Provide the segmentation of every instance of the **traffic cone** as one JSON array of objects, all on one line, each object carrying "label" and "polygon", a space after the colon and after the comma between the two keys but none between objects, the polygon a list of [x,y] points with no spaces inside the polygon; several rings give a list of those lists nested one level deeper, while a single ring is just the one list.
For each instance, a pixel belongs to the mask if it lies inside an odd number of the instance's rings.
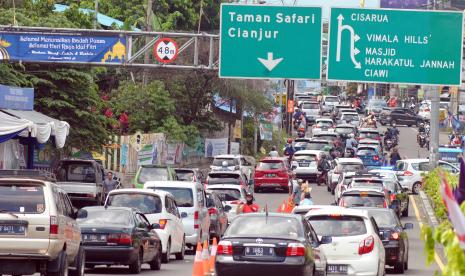
[{"label": "traffic cone", "polygon": [[202,258],[202,247],[200,243],[201,242],[198,242],[195,256],[194,265],[193,269],[192,276],[204,276],[205,273],[204,270]]},{"label": "traffic cone", "polygon": [[210,264],[209,271],[212,275],[214,274],[215,266],[216,257],[217,251],[217,241],[216,237],[214,237],[210,255]]},{"label": "traffic cone", "polygon": [[202,254],[201,255],[203,263],[203,269],[204,273],[208,273],[209,269],[209,264],[210,254],[209,252],[207,240],[205,240],[203,246]]}]

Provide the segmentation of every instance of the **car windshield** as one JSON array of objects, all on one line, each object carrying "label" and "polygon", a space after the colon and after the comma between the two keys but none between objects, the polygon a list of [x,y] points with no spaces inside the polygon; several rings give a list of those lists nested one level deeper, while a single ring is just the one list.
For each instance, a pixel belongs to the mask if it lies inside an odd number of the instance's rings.
[{"label": "car windshield", "polygon": [[343,172],[355,172],[363,170],[364,168],[363,164],[355,163],[343,163],[338,165],[338,169]]},{"label": "car windshield", "polygon": [[341,120],[345,120],[358,121],[359,119],[358,115],[352,114],[343,114]]},{"label": "car windshield", "polygon": [[319,142],[309,142],[308,149],[311,150],[322,150],[329,145],[327,143]]},{"label": "car windshield", "polygon": [[379,227],[387,227],[391,228],[397,226],[398,224],[397,219],[396,221],[395,215],[388,211],[382,210],[368,210],[369,214],[375,219],[376,223]]},{"label": "car windshield", "polygon": [[316,155],[312,154],[297,154],[299,155],[294,155],[294,160],[297,161],[317,161],[317,159]]},{"label": "car windshield", "polygon": [[107,203],[108,206],[121,207],[129,207],[137,209],[142,213],[147,214],[161,213],[162,209],[162,204],[161,200],[159,196],[144,194],[140,194],[132,193],[122,194],[118,193],[109,195]]},{"label": "car windshield", "polygon": [[157,187],[159,186],[153,188],[157,190],[162,190],[170,193],[174,196],[176,203],[178,207],[192,207],[194,206],[194,202],[192,189],[188,188],[167,187]]},{"label": "car windshield", "polygon": [[257,169],[260,170],[281,170],[285,167],[284,166],[282,162],[283,161],[263,161],[259,163]]},{"label": "car windshield", "polygon": [[131,221],[131,215],[129,211],[125,210],[115,210],[105,209],[101,210],[101,209],[97,210],[87,209],[85,208],[81,210],[83,211],[79,211],[77,221],[81,225],[123,225],[128,226],[133,224]]},{"label": "car windshield", "polygon": [[238,166],[239,164],[239,163],[238,159],[234,158],[215,158],[213,161],[212,165],[215,166],[223,166],[223,162],[227,162],[227,166]]},{"label": "car windshield", "polygon": [[301,150],[306,148],[308,144],[308,142],[297,142],[294,146],[295,149],[297,150]]},{"label": "car windshield", "polygon": [[142,166],[140,170],[140,173],[138,179],[138,183],[144,183],[148,181],[166,181],[170,180],[168,176],[168,169],[166,168],[152,167],[148,167]]},{"label": "car windshield", "polygon": [[193,171],[185,170],[175,170],[177,178],[180,181],[187,181],[191,182],[196,180],[195,177],[195,173]]},{"label": "car windshield", "polygon": [[92,183],[96,183],[96,172],[91,162],[84,162],[76,161],[74,162],[62,162],[58,167],[56,177],[59,182],[71,182]]},{"label": "car windshield", "polygon": [[295,238],[303,237],[302,223],[296,219],[291,217],[281,217],[267,216],[269,217],[261,216],[260,217],[254,216],[244,216],[242,217],[237,217],[230,225],[225,236],[242,237],[272,237]]},{"label": "car windshield", "polygon": [[367,105],[374,107],[387,107],[387,103],[384,101],[372,101]]},{"label": "car windshield", "polygon": [[38,186],[15,184],[5,184],[1,183],[0,186],[0,209],[6,212],[21,213],[34,213],[36,214],[45,212],[45,201],[43,188],[42,186]]},{"label": "car windshield", "polygon": [[367,233],[367,230],[363,218],[355,216],[344,216],[337,214],[331,215],[313,216],[309,218],[309,221],[316,233],[320,236],[328,236],[337,237],[352,236],[363,235]]},{"label": "car windshield", "polygon": [[362,148],[358,150],[357,153],[358,156],[375,155],[377,155],[376,150],[371,148]]},{"label": "car windshield", "polygon": [[315,137],[319,137],[317,138],[319,139],[325,140],[332,141],[337,139],[337,136],[331,135],[327,134],[329,135],[320,134],[319,135],[315,135]]},{"label": "car windshield", "polygon": [[302,105],[302,109],[319,109],[319,105],[316,103],[303,103]]},{"label": "car windshield", "polygon": [[241,198],[241,194],[239,190],[237,189],[213,189],[209,188],[208,190],[212,191],[217,194],[219,198],[223,201],[231,201],[240,200]]},{"label": "car windshield", "polygon": [[384,196],[380,195],[354,195],[350,194],[352,195],[344,195],[342,196],[343,204],[344,207],[371,207],[384,208],[385,199]]},{"label": "car windshield", "polygon": [[335,132],[341,134],[348,134],[353,133],[354,129],[353,128],[345,127],[336,127]]},{"label": "car windshield", "polygon": [[361,132],[359,135],[360,138],[372,139],[376,139],[380,137],[379,133],[369,132]]}]

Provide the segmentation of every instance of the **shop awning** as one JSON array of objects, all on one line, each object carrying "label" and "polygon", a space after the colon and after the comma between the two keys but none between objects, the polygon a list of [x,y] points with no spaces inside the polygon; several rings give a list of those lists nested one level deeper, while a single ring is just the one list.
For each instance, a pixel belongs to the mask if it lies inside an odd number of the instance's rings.
[{"label": "shop awning", "polygon": [[[0,136],[2,133],[2,129],[5,129],[5,132],[16,130],[16,132],[20,131],[19,136],[36,138],[38,143],[42,144],[46,142],[50,139],[50,136],[54,136],[56,148],[63,148],[65,144],[69,131],[70,126],[67,122],[54,119],[39,112],[32,110],[23,110],[1,109],[0,116]],[[3,118],[7,118],[7,120],[3,120]]]}]

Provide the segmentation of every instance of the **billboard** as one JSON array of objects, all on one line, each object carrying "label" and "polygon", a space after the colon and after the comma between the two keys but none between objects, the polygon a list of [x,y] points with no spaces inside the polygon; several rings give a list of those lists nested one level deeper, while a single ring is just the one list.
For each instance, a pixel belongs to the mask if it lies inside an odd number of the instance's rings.
[{"label": "billboard", "polygon": [[30,62],[57,62],[72,63],[76,62],[93,63],[122,63],[126,58],[126,40],[117,35],[105,36],[76,35],[60,34],[19,33],[8,32],[0,32],[0,60],[6,60]]},{"label": "billboard", "polygon": [[24,88],[0,85],[0,108],[6,109],[23,110],[33,110],[34,100],[34,88]]},{"label": "billboard", "polygon": [[406,9],[426,9],[428,5],[428,0],[381,0],[380,2],[381,8],[387,8]]}]

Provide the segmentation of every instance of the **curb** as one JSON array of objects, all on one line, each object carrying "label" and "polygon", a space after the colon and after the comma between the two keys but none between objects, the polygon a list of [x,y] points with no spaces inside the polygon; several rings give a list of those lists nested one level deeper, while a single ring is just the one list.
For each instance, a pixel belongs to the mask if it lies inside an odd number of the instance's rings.
[{"label": "curb", "polygon": [[423,206],[427,214],[427,217],[429,224],[436,228],[439,224],[439,223],[436,217],[429,199],[424,191],[420,190],[419,195]]}]

